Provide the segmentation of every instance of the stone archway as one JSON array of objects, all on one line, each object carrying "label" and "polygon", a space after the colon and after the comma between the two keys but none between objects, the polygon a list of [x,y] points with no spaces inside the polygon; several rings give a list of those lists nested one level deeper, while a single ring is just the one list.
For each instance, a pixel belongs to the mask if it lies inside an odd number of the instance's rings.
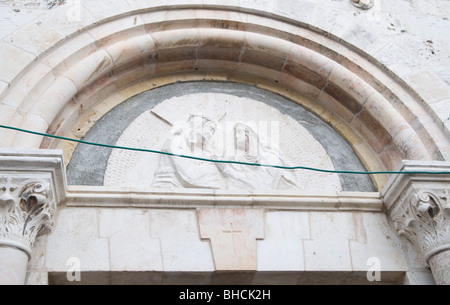
[{"label": "stone archway", "polygon": [[[306,108],[336,129],[350,144],[368,170],[395,170],[403,159],[425,161],[444,161],[450,159],[450,145],[448,131],[440,126],[437,117],[411,88],[368,55],[339,39],[300,22],[244,9],[193,5],[173,8],[164,7],[123,12],[82,29],[41,54],[29,65],[18,71],[9,88],[2,95],[2,114],[0,123],[57,135],[80,138],[107,112],[130,97],[150,89],[177,82],[206,81],[222,81],[249,84],[284,96]],[[70,161],[74,146],[60,141],[2,130],[0,134],[2,146],[16,148],[60,148],[64,150],[66,163]],[[386,184],[388,176],[373,176],[376,187],[381,191]]]},{"label": "stone archway", "polygon": [[[445,160],[448,156],[448,139],[436,122],[434,115],[406,85],[368,57],[350,46],[328,36],[281,18],[274,19],[241,11],[192,7],[187,8],[141,11],[113,18],[79,32],[40,56],[31,66],[20,73],[20,77],[3,98],[4,110],[4,123],[59,135],[83,136],[82,130],[76,135],[81,120],[90,120],[91,125],[102,114],[92,109],[106,101],[103,110],[121,102],[117,93],[113,102],[111,96],[118,92],[132,95],[153,87],[177,81],[206,80],[233,81],[248,83],[289,97],[328,122],[348,140],[369,170],[394,169],[402,159],[423,160]],[[59,143],[49,143],[38,137],[2,131],[4,147],[59,147]],[[386,178],[379,175],[376,179],[379,189],[385,184]],[[68,152],[66,160],[71,159]]]}]

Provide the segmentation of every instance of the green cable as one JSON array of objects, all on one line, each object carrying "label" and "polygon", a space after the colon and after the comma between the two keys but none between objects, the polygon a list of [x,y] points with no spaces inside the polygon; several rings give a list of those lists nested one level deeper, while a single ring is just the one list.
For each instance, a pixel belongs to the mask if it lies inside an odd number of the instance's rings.
[{"label": "green cable", "polygon": [[25,133],[47,137],[89,145],[115,149],[119,149],[133,151],[146,152],[183,158],[208,162],[219,163],[243,165],[251,166],[268,167],[280,169],[291,170],[301,169],[304,170],[328,173],[343,174],[368,175],[389,174],[430,174],[439,175],[450,174],[450,172],[440,172],[418,171],[383,171],[367,172],[351,171],[333,170],[329,170],[300,166],[292,166],[294,167],[276,165],[253,163],[241,162],[237,161],[217,160],[197,157],[166,152],[154,150],[136,148],[119,146],[91,142],[43,133],[33,131],[10,126],[0,125],[0,128],[8,129]]}]

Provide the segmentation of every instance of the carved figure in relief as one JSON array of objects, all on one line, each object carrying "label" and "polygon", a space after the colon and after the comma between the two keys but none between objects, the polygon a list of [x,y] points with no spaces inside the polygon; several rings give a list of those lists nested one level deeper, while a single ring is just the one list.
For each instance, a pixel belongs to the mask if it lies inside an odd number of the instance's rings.
[{"label": "carved figure in relief", "polygon": [[[220,188],[224,186],[224,181],[222,176],[215,164],[198,160],[192,160],[171,156],[161,155],[159,166],[153,181],[152,186],[157,187],[205,188]],[[210,145],[210,141],[215,132],[216,124],[212,121],[202,116],[196,115],[192,115],[185,124],[181,124],[173,128],[171,135],[163,146],[162,150],[173,154],[186,155],[202,158],[211,158]]]},{"label": "carved figure in relief", "polygon": [[[153,187],[176,188],[244,189],[248,190],[259,189],[268,190],[292,188],[296,187],[294,175],[286,170],[282,170],[271,167],[252,166],[240,164],[202,161],[162,155],[152,185]],[[285,165],[279,151],[263,143],[257,133],[248,125],[238,122],[233,127],[233,137],[229,139],[233,151],[231,156],[219,156],[214,151],[215,138],[221,138],[216,132],[217,124],[205,117],[193,115],[188,121],[175,127],[171,135],[163,146],[163,151],[175,154],[192,156],[206,159],[232,161],[256,164]]]},{"label": "carved figure in relief", "polygon": [[[248,165],[228,163],[216,163],[225,178],[227,183],[227,188],[232,189],[276,189],[284,187],[295,187],[292,177],[289,172],[283,172],[282,170],[271,167],[250,166]],[[257,164],[284,165],[279,152],[261,141],[258,135],[251,127],[241,123],[236,123],[233,129],[234,139],[234,154],[229,160],[239,162]],[[215,155],[213,158],[218,159]]]}]

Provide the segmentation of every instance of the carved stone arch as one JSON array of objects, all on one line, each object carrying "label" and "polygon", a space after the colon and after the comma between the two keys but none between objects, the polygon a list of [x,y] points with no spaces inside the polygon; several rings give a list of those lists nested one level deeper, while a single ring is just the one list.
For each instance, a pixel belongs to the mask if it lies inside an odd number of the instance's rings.
[{"label": "carved stone arch", "polygon": [[[207,80],[240,82],[254,85],[283,95],[307,108],[329,123],[348,140],[368,170],[393,170],[402,159],[423,160],[447,160],[450,154],[449,138],[438,124],[434,113],[430,111],[418,95],[402,81],[369,56],[337,38],[292,20],[231,8],[189,6],[181,8],[152,9],[136,11],[113,17],[83,29],[37,58],[35,62],[20,73],[1,101],[14,110],[2,123],[54,134],[81,138],[90,127],[109,109],[132,95],[159,86],[179,81]],[[4,145],[14,147],[65,148],[67,163],[74,148],[57,140],[50,140],[31,135],[2,131]],[[379,189],[386,183],[386,177],[378,176],[374,178]]]}]

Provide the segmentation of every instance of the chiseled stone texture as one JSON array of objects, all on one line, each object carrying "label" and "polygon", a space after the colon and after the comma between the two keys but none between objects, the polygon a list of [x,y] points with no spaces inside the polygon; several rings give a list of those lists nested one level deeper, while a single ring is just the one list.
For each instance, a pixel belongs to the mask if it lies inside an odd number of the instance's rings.
[{"label": "chiseled stone texture", "polygon": [[276,212],[267,212],[265,218],[265,235],[264,239],[257,242],[257,252],[258,270],[264,270],[271,271],[275,270],[284,271],[288,271],[305,270],[304,246],[302,240],[310,240],[310,230],[308,213]]},{"label": "chiseled stone texture", "polygon": [[[221,276],[217,267],[221,269],[214,260],[215,253],[212,248],[213,239],[226,248],[232,246],[231,233],[222,233],[231,230],[228,222],[219,223],[221,212],[212,217],[213,209],[199,217],[196,211],[191,209],[83,208],[68,207],[60,209],[54,232],[45,240],[41,240],[33,253],[37,256],[30,265],[29,284],[42,284],[46,272],[57,277],[64,277],[69,267],[69,259],[74,257],[80,260],[82,274],[87,282],[95,273],[107,283],[130,283],[135,273],[140,273],[135,283],[161,283],[165,282],[182,283],[189,279],[196,283],[229,282],[234,279]],[[374,257],[379,259],[381,272],[393,272],[398,275],[407,271],[404,254],[396,236],[387,224],[386,216],[381,213],[357,212],[321,212],[267,211],[255,214],[250,210],[234,219],[226,216],[227,220],[233,221],[233,231],[242,231],[235,234],[235,248],[241,244],[237,234],[246,235],[255,246],[253,271],[263,272],[252,280],[256,283],[268,283],[264,279],[264,271],[271,274],[267,280],[283,283],[307,282],[315,278],[320,283],[320,272],[336,272],[337,282],[342,282],[342,272],[351,274],[354,282],[367,283],[364,275],[369,268],[368,259]],[[215,235],[212,225],[222,232],[221,236]],[[251,226],[246,228],[245,219],[252,220]],[[244,281],[250,281],[254,274],[246,273],[250,278]],[[306,272],[300,279],[298,272]],[[226,209],[225,215],[233,210]],[[258,218],[262,227],[258,227]]]},{"label": "chiseled stone texture", "polygon": [[129,271],[130,270],[158,270],[162,269],[161,255],[160,250],[159,240],[153,239],[150,233],[150,229],[149,216],[147,210],[115,209],[98,211],[99,223],[99,237],[108,239],[111,270]]},{"label": "chiseled stone texture", "polygon": [[53,232],[48,238],[46,254],[46,266],[48,270],[55,271],[68,271],[68,260],[73,257],[80,259],[80,266],[82,271],[99,270],[110,270],[110,261],[108,240],[99,236],[99,228],[98,213],[96,209],[60,209],[56,217],[56,226]]},{"label": "chiseled stone texture", "polygon": [[220,271],[235,270],[247,270],[251,271],[257,269],[257,251],[256,240],[264,238],[264,212],[260,209],[199,209],[197,213],[201,237],[210,241],[216,269]]},{"label": "chiseled stone texture", "polygon": [[149,210],[150,217],[151,237],[160,239],[161,249],[161,253],[163,257],[163,263],[165,271],[210,271],[214,270],[213,258],[211,254],[210,245],[207,241],[200,241],[197,221],[197,217],[195,211],[190,210]]}]

